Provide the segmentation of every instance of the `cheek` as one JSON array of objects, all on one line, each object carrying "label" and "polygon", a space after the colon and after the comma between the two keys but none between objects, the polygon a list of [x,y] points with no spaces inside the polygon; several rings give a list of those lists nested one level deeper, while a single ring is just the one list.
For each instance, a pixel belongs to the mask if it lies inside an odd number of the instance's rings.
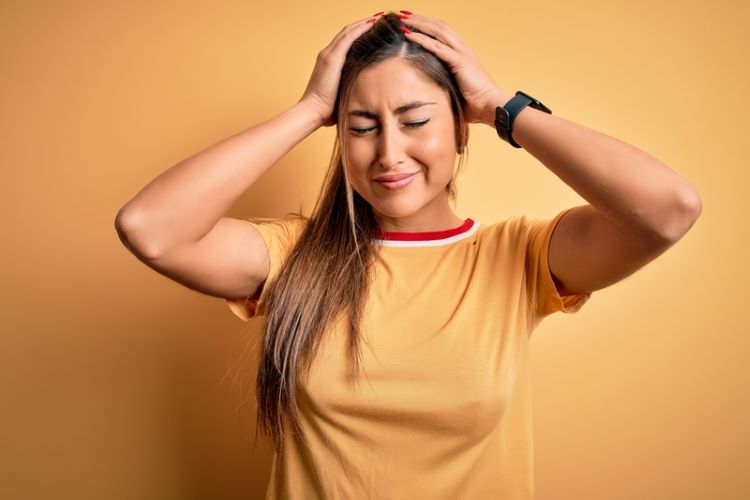
[{"label": "cheek", "polygon": [[431,182],[439,181],[442,185],[446,179],[450,179],[453,174],[453,168],[457,152],[454,146],[456,140],[450,131],[450,134],[432,134],[423,138],[413,156],[419,162],[427,166],[427,173]]},{"label": "cheek", "polygon": [[360,171],[367,168],[375,160],[376,154],[376,146],[369,141],[362,139],[358,140],[349,140],[346,145],[349,162],[352,169],[356,171]]},{"label": "cheek", "polygon": [[420,141],[417,149],[423,156],[435,159],[444,159],[450,156],[452,156],[455,150],[452,146],[454,141],[452,136],[448,136],[444,134],[431,134]]}]

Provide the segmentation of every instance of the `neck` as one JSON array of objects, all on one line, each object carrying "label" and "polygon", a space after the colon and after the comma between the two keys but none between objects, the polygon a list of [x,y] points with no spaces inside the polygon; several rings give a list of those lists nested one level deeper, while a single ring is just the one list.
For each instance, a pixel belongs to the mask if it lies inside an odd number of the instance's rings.
[{"label": "neck", "polygon": [[401,217],[391,217],[375,213],[379,227],[382,232],[420,232],[441,231],[455,228],[463,224],[465,219],[461,218],[456,215],[448,204],[446,199],[446,203],[439,206],[432,210],[426,208],[416,213]]}]

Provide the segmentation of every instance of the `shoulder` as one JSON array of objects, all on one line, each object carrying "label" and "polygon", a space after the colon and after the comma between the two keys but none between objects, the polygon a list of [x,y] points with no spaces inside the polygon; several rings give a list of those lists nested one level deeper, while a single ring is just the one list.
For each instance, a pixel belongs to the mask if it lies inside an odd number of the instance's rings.
[{"label": "shoulder", "polygon": [[501,220],[494,222],[481,224],[478,233],[486,237],[496,237],[499,235],[514,235],[525,238],[533,237],[546,229],[550,229],[570,208],[566,208],[550,217],[541,217],[531,216],[527,214],[513,215]]},{"label": "shoulder", "polygon": [[282,250],[284,254],[289,251],[295,244],[309,223],[309,218],[296,214],[289,214],[280,218],[262,218],[256,217],[243,219],[247,222],[252,225],[261,236],[270,250],[275,249]]},{"label": "shoulder", "polygon": [[311,220],[309,218],[298,214],[289,214],[280,218],[262,218],[258,217],[246,218],[245,220],[263,232],[272,232],[283,233],[287,235],[295,235],[302,232]]},{"label": "shoulder", "polygon": [[486,247],[493,248],[502,253],[520,251],[532,252],[540,250],[544,245],[555,225],[562,215],[564,211],[552,217],[536,217],[525,214],[510,216],[504,219],[480,225],[476,236],[477,242]]},{"label": "shoulder", "polygon": [[517,235],[527,227],[529,219],[524,215],[514,215],[501,220],[489,222],[481,222],[477,231],[477,238],[486,240],[489,239],[508,238]]}]

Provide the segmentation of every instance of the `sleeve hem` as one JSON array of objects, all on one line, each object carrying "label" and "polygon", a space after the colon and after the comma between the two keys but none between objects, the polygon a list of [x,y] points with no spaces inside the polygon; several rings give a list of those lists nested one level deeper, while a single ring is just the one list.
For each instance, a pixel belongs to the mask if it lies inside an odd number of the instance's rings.
[{"label": "sleeve hem", "polygon": [[[553,280],[548,260],[551,237],[559,221],[572,207],[561,212],[555,217],[550,225],[550,229],[545,236],[542,246],[542,263],[543,283],[546,293],[553,301],[559,311],[569,314],[577,312],[590,298],[593,292],[586,292],[569,295],[560,295],[560,294]],[[543,311],[543,315],[553,311]]]}]

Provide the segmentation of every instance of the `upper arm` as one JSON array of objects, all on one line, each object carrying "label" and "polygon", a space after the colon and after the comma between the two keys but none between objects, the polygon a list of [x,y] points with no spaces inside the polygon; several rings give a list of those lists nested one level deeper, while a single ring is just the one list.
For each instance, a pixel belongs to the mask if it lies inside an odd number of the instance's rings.
[{"label": "upper arm", "polygon": [[257,229],[246,221],[227,217],[222,217],[210,232],[197,242],[178,245],[155,257],[141,260],[159,273],[196,291],[218,297],[245,297],[253,295],[266,278],[269,271],[269,254],[266,244]]},{"label": "upper arm", "polygon": [[614,224],[589,204],[572,208],[558,222],[550,238],[548,257],[550,271],[561,295],[594,291],[613,284],[630,275],[668,249],[675,242],[652,235],[646,235],[627,230]]}]

